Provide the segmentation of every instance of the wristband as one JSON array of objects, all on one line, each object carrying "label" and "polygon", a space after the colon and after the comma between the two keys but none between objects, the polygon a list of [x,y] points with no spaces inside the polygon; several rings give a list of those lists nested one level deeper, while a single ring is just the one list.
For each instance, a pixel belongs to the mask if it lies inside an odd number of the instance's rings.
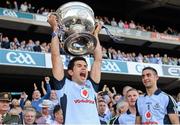
[{"label": "wristband", "polygon": [[58,36],[58,32],[57,31],[54,31],[54,33],[53,31],[51,35],[52,37],[53,38],[57,36]]}]

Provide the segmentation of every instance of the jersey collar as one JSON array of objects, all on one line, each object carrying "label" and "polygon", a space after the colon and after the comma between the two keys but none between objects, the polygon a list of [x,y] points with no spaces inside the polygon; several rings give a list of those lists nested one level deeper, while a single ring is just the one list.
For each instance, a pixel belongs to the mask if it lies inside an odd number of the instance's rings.
[{"label": "jersey collar", "polygon": [[[154,95],[159,95],[161,93],[161,89],[158,88],[154,93]],[[147,93],[145,93],[144,96],[147,96]]]}]

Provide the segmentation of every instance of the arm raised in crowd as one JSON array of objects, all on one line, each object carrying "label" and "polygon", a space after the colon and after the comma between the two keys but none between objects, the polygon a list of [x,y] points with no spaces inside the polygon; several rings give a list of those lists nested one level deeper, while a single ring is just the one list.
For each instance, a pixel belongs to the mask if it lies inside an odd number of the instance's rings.
[{"label": "arm raised in crowd", "polygon": [[47,90],[46,93],[42,98],[43,99],[49,99],[51,91],[51,87],[49,82],[50,80],[50,78],[49,77],[45,77],[46,85]]},{"label": "arm raised in crowd", "polygon": [[59,39],[57,33],[58,35],[59,26],[58,28],[57,17],[55,15],[51,14],[48,18],[48,22],[50,25],[53,31],[52,35],[51,44],[51,52],[52,68],[53,76],[58,80],[62,80],[64,76],[64,68],[61,56],[60,57],[60,52]]}]

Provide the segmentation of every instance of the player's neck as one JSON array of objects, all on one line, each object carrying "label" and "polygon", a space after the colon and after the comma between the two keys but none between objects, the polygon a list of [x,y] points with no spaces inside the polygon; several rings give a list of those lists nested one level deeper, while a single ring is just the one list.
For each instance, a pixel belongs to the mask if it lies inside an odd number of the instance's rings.
[{"label": "player's neck", "polygon": [[73,81],[79,85],[83,85],[85,82],[80,81],[76,79],[73,79],[72,77],[72,81]]},{"label": "player's neck", "polygon": [[156,87],[158,86],[153,86],[155,87],[147,88],[146,89],[147,95],[151,96],[152,95],[153,95],[158,88]]},{"label": "player's neck", "polygon": [[129,106],[129,110],[131,113],[132,114],[136,114],[136,110],[135,106]]}]

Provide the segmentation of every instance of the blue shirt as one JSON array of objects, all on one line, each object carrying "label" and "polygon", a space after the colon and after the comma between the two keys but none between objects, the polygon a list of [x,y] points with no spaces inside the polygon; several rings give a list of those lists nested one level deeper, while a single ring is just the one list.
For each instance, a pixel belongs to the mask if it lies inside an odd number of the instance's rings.
[{"label": "blue shirt", "polygon": [[128,111],[124,113],[119,116],[114,123],[117,124],[130,125],[130,124],[134,125],[135,123],[136,116],[133,114],[128,110],[126,110]]},{"label": "blue shirt", "polygon": [[61,106],[63,111],[64,119],[65,124],[79,124],[77,125],[83,124],[81,125],[88,124],[93,124],[100,125],[100,121],[98,115],[96,103],[96,92],[98,89],[98,84],[97,84],[91,80],[93,79],[86,80],[85,84],[81,85],[78,84],[73,81],[70,80],[65,77],[60,81],[59,81],[55,79],[54,84],[54,86],[56,90],[58,98],[60,101]]},{"label": "blue shirt", "polygon": [[50,84],[47,84],[46,82],[47,91],[46,95],[45,95],[41,98],[37,100],[33,100],[32,102],[32,106],[37,110],[35,111],[41,112],[42,108],[38,105],[41,104],[44,99],[49,99],[51,91],[51,89]]},{"label": "blue shirt", "polygon": [[142,121],[142,124],[150,123],[163,124],[169,124],[171,123],[169,118],[168,115],[169,114],[173,114],[177,113],[176,103],[174,99],[169,95],[164,92],[163,92],[159,89],[157,90],[156,90],[154,94],[150,96],[149,96],[146,94],[142,96],[139,96],[138,100],[137,98],[136,106],[137,116],[141,116]]}]

